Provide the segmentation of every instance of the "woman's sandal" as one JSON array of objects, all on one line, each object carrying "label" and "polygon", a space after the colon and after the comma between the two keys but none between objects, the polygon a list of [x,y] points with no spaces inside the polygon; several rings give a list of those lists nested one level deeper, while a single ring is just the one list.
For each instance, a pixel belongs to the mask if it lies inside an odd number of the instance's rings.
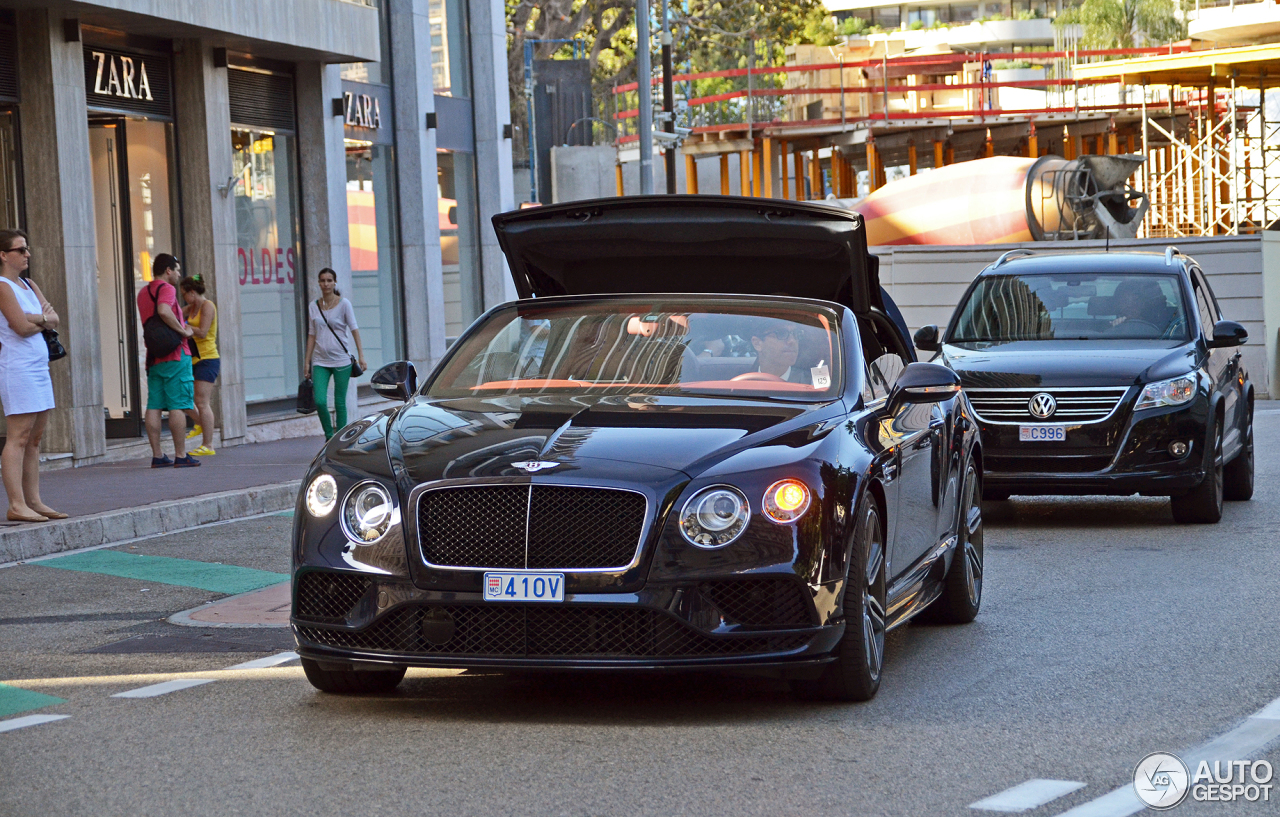
[{"label": "woman's sandal", "polygon": [[57,520],[70,518],[68,514],[45,507],[37,508],[33,507],[33,510],[51,520]]},{"label": "woman's sandal", "polygon": [[30,523],[45,522],[50,521],[48,517],[38,514],[30,517],[18,514],[10,510],[7,514],[7,520],[13,522],[23,522]]}]

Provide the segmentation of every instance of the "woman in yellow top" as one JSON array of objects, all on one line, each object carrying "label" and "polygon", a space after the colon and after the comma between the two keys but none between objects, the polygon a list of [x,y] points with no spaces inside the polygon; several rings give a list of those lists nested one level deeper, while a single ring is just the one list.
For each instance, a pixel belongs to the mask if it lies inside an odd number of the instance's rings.
[{"label": "woman in yellow top", "polygon": [[217,312],[215,304],[203,296],[206,290],[200,276],[196,274],[183,279],[180,286],[185,303],[185,314],[188,325],[192,330],[198,358],[193,365],[195,409],[186,412],[197,424],[187,433],[187,440],[202,434],[202,445],[189,453],[194,456],[209,456],[217,453],[212,447],[214,423],[211,401],[212,390],[220,371],[220,360],[217,345]]}]

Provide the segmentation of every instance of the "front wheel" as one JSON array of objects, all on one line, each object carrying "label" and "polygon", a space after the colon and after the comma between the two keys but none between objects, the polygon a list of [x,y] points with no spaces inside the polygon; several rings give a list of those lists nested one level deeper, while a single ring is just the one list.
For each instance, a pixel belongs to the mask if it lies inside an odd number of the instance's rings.
[{"label": "front wheel", "polygon": [[836,657],[817,680],[792,681],[792,686],[797,695],[810,700],[865,701],[873,698],[879,687],[883,663],[886,626],[886,601],[887,591],[884,538],[884,528],[875,499],[868,492],[859,503],[853,550],[844,595],[845,632],[836,649]]},{"label": "front wheel", "polygon": [[307,658],[301,658],[301,663],[308,681],[317,689],[323,692],[337,694],[372,694],[391,692],[406,675],[406,667],[393,668],[385,671],[353,670],[332,670],[322,668],[318,662]]},{"label": "front wheel", "polygon": [[1250,408],[1242,449],[1233,460],[1223,468],[1223,489],[1224,499],[1230,501],[1246,501],[1252,498],[1254,491],[1254,441],[1252,411]]},{"label": "front wheel", "polygon": [[968,623],[975,619],[980,609],[983,581],[984,558],[982,510],[979,498],[982,494],[981,477],[975,463],[971,457],[966,465],[962,490],[956,549],[949,569],[943,581],[943,592],[926,610],[923,617],[931,621],[942,623]]},{"label": "front wheel", "polygon": [[1222,461],[1222,448],[1223,428],[1222,421],[1218,419],[1215,428],[1209,463],[1205,476],[1200,484],[1187,493],[1180,496],[1171,497],[1171,509],[1174,520],[1181,524],[1214,524],[1221,520],[1224,495],[1224,467]]}]

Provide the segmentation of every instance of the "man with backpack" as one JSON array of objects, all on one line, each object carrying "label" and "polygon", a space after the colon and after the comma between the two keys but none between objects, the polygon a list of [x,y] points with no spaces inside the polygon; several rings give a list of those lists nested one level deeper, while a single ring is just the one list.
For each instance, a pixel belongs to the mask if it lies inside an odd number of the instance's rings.
[{"label": "man with backpack", "polygon": [[[185,453],[186,410],[194,409],[194,384],[192,360],[187,341],[193,333],[186,323],[183,311],[179,308],[176,288],[182,277],[180,262],[173,256],[159,253],[154,260],[152,270],[153,279],[137,296],[139,316],[142,321],[144,342],[147,352],[147,403],[145,415],[145,425],[153,455],[151,467],[199,467],[200,461]],[[174,443],[175,459],[171,460],[161,449],[161,418],[164,411],[169,411],[169,427]]]}]

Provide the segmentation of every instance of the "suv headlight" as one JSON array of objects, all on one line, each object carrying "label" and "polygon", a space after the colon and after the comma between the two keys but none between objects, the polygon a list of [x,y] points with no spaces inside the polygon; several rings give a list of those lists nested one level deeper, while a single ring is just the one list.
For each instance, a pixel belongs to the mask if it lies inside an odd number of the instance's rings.
[{"label": "suv headlight", "polygon": [[337,486],[333,477],[327,474],[321,474],[313,479],[307,489],[305,497],[305,506],[311,515],[318,518],[328,515],[335,507],[337,500]]},{"label": "suv headlight", "polygon": [[1193,373],[1167,380],[1150,383],[1145,386],[1135,406],[1135,410],[1168,406],[1175,406],[1184,404],[1193,399],[1196,393],[1196,379]]},{"label": "suv headlight", "polygon": [[680,514],[679,525],[683,537],[693,545],[704,548],[718,548],[729,544],[745,530],[750,518],[750,508],[746,498],[741,492],[731,486],[721,485],[701,490],[686,502]]},{"label": "suv headlight", "polygon": [[363,544],[370,544],[382,538],[392,524],[395,508],[391,495],[383,486],[375,482],[366,482],[358,485],[349,492],[344,503],[342,518],[342,525],[348,537],[355,542]]}]

